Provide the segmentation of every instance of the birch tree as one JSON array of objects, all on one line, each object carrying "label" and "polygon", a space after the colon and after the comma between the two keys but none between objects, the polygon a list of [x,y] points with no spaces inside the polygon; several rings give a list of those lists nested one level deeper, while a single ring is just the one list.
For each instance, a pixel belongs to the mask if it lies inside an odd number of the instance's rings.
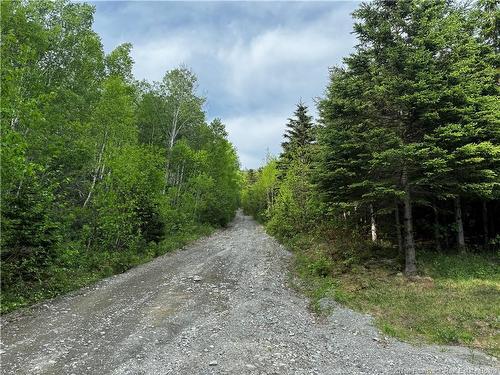
[{"label": "birch tree", "polygon": [[188,68],[182,67],[170,71],[165,74],[161,84],[161,95],[165,103],[165,115],[167,119],[166,126],[164,130],[165,137],[166,159],[164,179],[164,189],[164,195],[170,182],[169,178],[170,168],[170,155],[175,143],[183,133],[187,133],[197,125],[203,123],[204,119],[203,106],[205,99],[196,95],[197,85],[197,78]]}]

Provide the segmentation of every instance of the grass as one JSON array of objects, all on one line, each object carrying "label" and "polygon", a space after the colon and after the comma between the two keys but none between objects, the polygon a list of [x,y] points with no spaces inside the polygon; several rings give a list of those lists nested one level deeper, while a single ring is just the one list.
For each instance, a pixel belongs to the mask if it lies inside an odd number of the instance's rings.
[{"label": "grass", "polygon": [[133,267],[150,261],[156,257],[184,246],[196,240],[213,232],[213,228],[206,226],[194,226],[186,230],[172,235],[158,244],[147,247],[141,252],[100,252],[83,253],[72,256],[71,260],[64,263],[51,265],[44,274],[40,276],[38,281],[19,283],[8,289],[2,289],[0,296],[0,314],[8,313],[20,308],[29,306],[71,291],[87,286],[107,277],[124,272]]},{"label": "grass", "polygon": [[[386,334],[413,343],[429,343],[453,345],[460,345],[482,350],[496,357],[500,357],[500,271],[497,260],[493,256],[469,254],[465,255],[452,254],[448,255],[419,251],[418,258],[420,276],[412,281],[404,277],[398,272],[400,267],[397,261],[367,262],[351,265],[348,270],[324,254],[332,252],[310,237],[294,242],[295,256],[295,272],[301,281],[301,288],[311,299],[313,308],[317,308],[318,301],[324,297],[333,298],[351,308],[371,314],[375,319],[377,326]],[[297,243],[303,245],[299,249]]]}]

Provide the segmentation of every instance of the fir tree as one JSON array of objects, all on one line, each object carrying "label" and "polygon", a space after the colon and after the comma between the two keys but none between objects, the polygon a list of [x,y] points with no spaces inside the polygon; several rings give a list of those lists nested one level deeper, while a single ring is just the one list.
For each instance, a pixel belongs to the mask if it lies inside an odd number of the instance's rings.
[{"label": "fir tree", "polygon": [[297,105],[293,117],[289,118],[284,135],[285,140],[282,144],[283,151],[280,156],[279,169],[281,170],[285,170],[292,160],[297,157],[304,161],[305,161],[308,146],[313,143],[315,130],[312,118],[308,113],[308,109],[306,105],[300,101]]}]

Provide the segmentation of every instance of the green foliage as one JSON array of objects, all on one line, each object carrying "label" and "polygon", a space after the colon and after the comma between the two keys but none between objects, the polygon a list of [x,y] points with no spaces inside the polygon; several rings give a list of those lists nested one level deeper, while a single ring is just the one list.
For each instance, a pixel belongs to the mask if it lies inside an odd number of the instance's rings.
[{"label": "green foliage", "polygon": [[[375,1],[361,5],[354,15],[356,22],[354,30],[359,40],[356,51],[345,60],[345,67],[333,69],[325,97],[319,104],[321,129],[318,139],[320,155],[314,177],[326,202],[332,207],[353,219],[366,223],[363,230],[367,230],[369,210],[373,209],[375,216],[392,211],[399,212],[398,204],[404,204],[408,216],[417,206],[434,207],[437,216],[447,200],[468,199],[498,200],[500,162],[498,158],[498,104],[494,105],[490,97],[498,95],[493,59],[494,49],[479,38],[476,20],[480,12],[484,17],[486,10],[475,7],[464,7],[445,1],[402,2]],[[412,219],[406,219],[406,251],[414,247]],[[463,247],[462,239],[457,237],[456,244]],[[456,222],[457,229],[463,227],[463,222]]]},{"label": "green foliage", "polygon": [[18,133],[7,128],[2,130],[2,145],[1,149],[2,167],[2,206],[1,219],[2,223],[1,254],[2,265],[6,267],[7,271],[2,273],[2,283],[14,283],[23,278],[40,278],[39,269],[45,266],[47,262],[53,259],[55,255],[55,250],[60,240],[59,230],[55,216],[58,208],[54,195],[54,186],[44,184],[40,177],[44,170],[41,166],[28,161],[26,157],[26,144]]},{"label": "green foliage", "polygon": [[[419,343],[424,342],[453,345],[459,344],[488,351],[492,355],[499,356],[498,345],[499,341],[497,317],[498,313],[500,281],[496,259],[470,254],[460,257],[429,252],[423,252],[417,260],[425,276],[411,280],[397,275],[391,263],[378,262],[350,268],[350,272],[339,272],[337,263],[332,261],[329,255],[331,247],[323,247],[321,238],[313,238],[306,235],[300,235],[301,239],[296,239],[291,247],[295,252],[294,270],[301,282],[296,285],[310,297],[312,307],[322,314],[318,301],[324,298],[331,298],[348,306],[371,314],[381,330],[387,334],[407,341]],[[326,278],[323,269],[328,271]]]},{"label": "green foliage", "polygon": [[163,232],[163,225],[156,200],[161,191],[162,185],[161,160],[155,152],[146,148],[137,146],[123,146],[110,157],[108,165],[108,172],[99,185],[89,211],[91,223],[84,238],[84,242],[95,248],[112,250],[133,249],[139,250],[153,236],[158,242]]},{"label": "green foliage", "polygon": [[287,128],[283,136],[285,140],[282,144],[283,151],[280,157],[278,164],[280,169],[287,169],[290,163],[297,158],[304,163],[309,161],[309,145],[315,140],[315,132],[316,130],[312,120],[312,116],[308,115],[308,108],[302,102],[298,103],[293,117],[288,119]]},{"label": "green foliage", "polygon": [[269,220],[267,226],[271,233],[281,238],[289,238],[300,232],[306,232],[317,225],[317,220],[321,215],[321,203],[310,181],[310,166],[298,159],[292,159],[287,168],[286,173],[280,182],[279,189],[275,203],[269,210]]},{"label": "green foliage", "polygon": [[162,82],[136,82],[132,74],[131,44],[124,43],[105,56],[99,37],[92,29],[94,7],[65,0],[49,1],[12,1],[1,1],[2,30],[1,109],[2,205],[1,214],[2,226],[1,251],[2,313],[87,284],[101,278],[127,269],[210,232],[211,228],[229,224],[239,203],[240,179],[239,165],[235,150],[228,140],[224,125],[219,119],[207,125],[203,108],[204,99],[197,94],[197,76],[184,66],[167,72]]},{"label": "green foliage", "polygon": [[[485,244],[497,234],[498,220],[487,212],[491,210],[498,212],[500,173],[498,126],[500,115],[498,100],[497,70],[498,59],[492,38],[490,22],[498,11],[486,2],[465,6],[446,1],[400,2],[375,1],[363,4],[354,13],[355,22],[354,31],[359,41],[354,53],[347,57],[343,67],[332,69],[325,96],[318,105],[320,115],[315,158],[311,164],[311,180],[316,187],[316,194],[322,197],[328,214],[341,218],[360,234],[379,229],[378,237],[405,244],[407,260],[414,265],[413,256],[415,244],[414,226],[432,227],[437,248],[441,248],[441,242],[464,249],[467,241],[475,245],[481,235]],[[424,229],[417,227],[417,240],[422,238]],[[454,215],[448,213],[455,200]],[[461,213],[462,205],[470,211],[466,214]],[[407,216],[403,221],[400,210]],[[482,221],[482,234],[478,233]]]},{"label": "green foliage", "polygon": [[131,43],[124,43],[119,46],[113,50],[110,54],[105,57],[106,71],[106,75],[113,77],[119,77],[125,81],[130,83],[133,78],[132,69],[133,65],[133,61],[130,55],[132,47]]},{"label": "green foliage", "polygon": [[241,202],[244,212],[253,216],[258,220],[263,221],[267,219],[269,211],[271,210],[275,202],[276,192],[278,185],[278,172],[276,159],[270,158],[267,164],[256,172],[252,170],[245,173],[245,183],[242,192]]},{"label": "green foliage", "polygon": [[308,259],[306,268],[308,273],[313,276],[326,277],[330,275],[332,271],[333,265],[331,258],[324,254],[319,254],[321,255],[317,255],[312,259]]},{"label": "green foliage", "polygon": [[458,281],[464,281],[472,279],[491,280],[500,281],[500,270],[498,264],[495,263],[494,257],[488,258],[483,255],[475,254],[469,254],[459,257],[442,254],[437,254],[428,252],[422,254],[421,261],[426,268],[425,272],[435,279],[446,279]]},{"label": "green foliage", "polygon": [[[354,32],[358,40],[353,53],[344,59],[343,66],[332,68],[324,97],[318,101],[319,122],[316,126],[301,103],[286,125],[282,154],[257,171],[246,171],[241,203],[245,211],[264,223],[269,232],[295,251],[296,267],[315,306],[320,298],[328,296],[374,314],[385,332],[408,339],[416,337],[439,343],[458,343],[491,350],[498,346],[497,328],[499,275],[497,262],[491,250],[498,249],[500,199],[500,118],[498,74],[498,6],[489,0],[467,3],[442,0],[408,1],[375,0],[361,4],[354,14]],[[403,263],[407,278],[397,276]],[[454,247],[460,249],[460,255],[453,254]]]}]

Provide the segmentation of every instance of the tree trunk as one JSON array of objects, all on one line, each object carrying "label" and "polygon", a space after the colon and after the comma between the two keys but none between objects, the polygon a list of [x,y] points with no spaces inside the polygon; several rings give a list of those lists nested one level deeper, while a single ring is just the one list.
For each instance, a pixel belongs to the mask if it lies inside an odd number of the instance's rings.
[{"label": "tree trunk", "polygon": [[395,203],[395,221],[396,231],[398,246],[399,255],[404,256],[403,241],[401,230],[400,218],[399,211],[399,207],[397,201]]},{"label": "tree trunk", "polygon": [[434,223],[433,227],[434,231],[434,237],[436,249],[437,251],[441,251],[440,237],[440,233],[439,214],[438,209],[434,204],[432,207],[434,214]]},{"label": "tree trunk", "polygon": [[99,180],[102,180],[104,177],[105,167],[105,163],[103,162],[101,167],[99,176]]},{"label": "tree trunk", "polygon": [[90,188],[86,199],[84,202],[83,207],[87,207],[86,206],[90,200],[92,193],[95,187],[99,171],[98,167],[95,171],[93,177],[92,183]]},{"label": "tree trunk", "polygon": [[11,117],[10,125],[12,130],[16,130],[16,127],[18,123],[18,119],[17,117],[13,117],[12,119]]},{"label": "tree trunk", "polygon": [[456,196],[454,201],[455,213],[455,219],[457,230],[457,240],[458,248],[460,253],[464,253],[466,248],[465,245],[464,233],[462,217],[461,203],[460,196]]},{"label": "tree trunk", "polygon": [[86,199],[84,202],[83,207],[87,207],[86,206],[90,200],[92,194],[96,184],[97,178],[98,180],[100,170],[101,168],[101,164],[103,160],[107,136],[106,132],[105,135],[98,158],[98,160],[93,177],[92,183],[90,188]]},{"label": "tree trunk", "polygon": [[177,204],[180,198],[180,194],[183,181],[184,171],[185,166],[185,162],[183,162],[178,178],[176,182],[177,187],[176,192],[175,204]]},{"label": "tree trunk", "polygon": [[170,162],[171,152],[173,148],[176,138],[178,134],[178,119],[180,108],[179,106],[176,110],[172,123],[172,128],[169,135],[169,141],[167,147],[167,155],[165,169],[163,194],[165,194],[167,189],[169,177]]},{"label": "tree trunk", "polygon": [[482,205],[482,218],[483,232],[484,248],[488,247],[489,234],[488,231],[488,215],[487,202],[483,200]]},{"label": "tree trunk", "polygon": [[165,194],[166,193],[169,181],[170,163],[171,153],[174,143],[174,134],[172,131],[167,152],[166,162],[165,166],[164,183],[163,194]]},{"label": "tree trunk", "polygon": [[371,231],[371,238],[372,242],[376,242],[377,240],[377,231],[375,217],[373,206],[373,205],[370,204],[370,213]]},{"label": "tree trunk", "polygon": [[414,276],[417,272],[416,263],[415,246],[413,233],[413,229],[412,206],[410,192],[410,185],[408,181],[407,171],[404,167],[402,175],[402,182],[405,193],[403,201],[404,211],[405,242],[405,276]]}]

